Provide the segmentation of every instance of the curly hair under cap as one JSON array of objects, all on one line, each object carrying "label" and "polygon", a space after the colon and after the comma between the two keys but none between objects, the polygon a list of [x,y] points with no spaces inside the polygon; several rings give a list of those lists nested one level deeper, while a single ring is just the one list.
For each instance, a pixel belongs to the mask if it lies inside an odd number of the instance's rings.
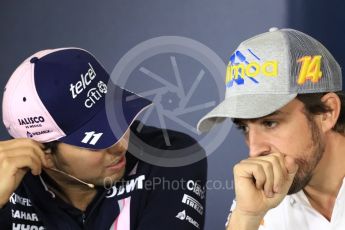
[{"label": "curly hair under cap", "polygon": [[44,151],[49,150],[50,150],[52,154],[55,154],[57,152],[58,146],[60,142],[58,141],[53,141],[51,142],[43,143],[44,147]]},{"label": "curly hair under cap", "polygon": [[[297,95],[297,99],[299,100],[304,104],[306,112],[309,113],[306,115],[317,115],[331,111],[331,108],[330,108],[322,102],[321,98],[328,93],[313,93],[309,94],[301,94]],[[335,92],[335,93],[339,98],[341,102],[340,114],[336,123],[332,130],[341,134],[345,136],[345,95],[343,91],[337,91],[339,92]]]}]

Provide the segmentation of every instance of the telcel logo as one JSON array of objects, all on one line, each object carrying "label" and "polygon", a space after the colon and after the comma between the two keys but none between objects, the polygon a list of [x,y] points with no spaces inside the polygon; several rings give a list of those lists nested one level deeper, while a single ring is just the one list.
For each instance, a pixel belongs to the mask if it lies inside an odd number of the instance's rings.
[{"label": "telcel logo", "polygon": [[260,63],[254,61],[250,62],[246,65],[242,63],[237,64],[233,65],[231,62],[227,67],[226,76],[226,83],[227,83],[233,80],[236,80],[244,75],[248,77],[255,77],[261,74],[268,77],[276,77],[278,74],[278,62],[273,60],[271,61],[267,61],[260,65]]},{"label": "telcel logo", "polygon": [[87,87],[92,81],[96,76],[96,73],[90,63],[88,63],[89,67],[90,67],[87,72],[83,75],[82,73],[81,76],[81,80],[80,80],[74,84],[70,84],[70,90],[72,94],[72,98],[75,99],[79,94],[83,92],[83,90],[87,88]]}]

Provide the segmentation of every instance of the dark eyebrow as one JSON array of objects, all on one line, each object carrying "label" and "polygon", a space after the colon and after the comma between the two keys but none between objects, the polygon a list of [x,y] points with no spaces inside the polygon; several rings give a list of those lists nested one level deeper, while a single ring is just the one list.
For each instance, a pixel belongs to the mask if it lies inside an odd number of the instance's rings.
[{"label": "dark eyebrow", "polygon": [[286,114],[286,113],[280,110],[278,110],[274,112],[265,116],[258,118],[247,119],[237,118],[233,118],[232,121],[234,124],[238,125],[244,122],[245,121],[249,121],[254,122],[258,120],[267,118],[268,117],[282,114]]}]

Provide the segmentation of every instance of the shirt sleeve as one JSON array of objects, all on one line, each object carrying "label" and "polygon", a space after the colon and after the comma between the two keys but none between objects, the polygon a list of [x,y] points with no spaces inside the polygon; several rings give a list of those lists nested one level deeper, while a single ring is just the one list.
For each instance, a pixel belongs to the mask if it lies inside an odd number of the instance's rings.
[{"label": "shirt sleeve", "polygon": [[[195,230],[204,228],[206,192],[207,168],[207,161],[205,155],[203,159],[195,163],[180,167],[163,167],[153,166],[148,180],[152,182],[152,186],[147,188],[148,194],[143,214],[136,226],[135,230],[144,230],[148,229],[153,230],[169,229],[174,230]],[[195,145],[200,153],[205,154],[204,150],[195,142]],[[188,137],[184,136],[184,143]]]},{"label": "shirt sleeve", "polygon": [[152,181],[152,190],[149,195],[143,216],[140,220],[137,230],[152,229],[152,230],[171,229],[188,230],[203,229],[205,216],[205,207],[206,191],[205,187],[206,181],[206,174],[205,159],[196,164],[184,167],[174,168],[165,168],[158,167],[152,175],[155,176],[150,178]]},{"label": "shirt sleeve", "polygon": [[7,203],[5,206],[0,209],[0,223],[1,229],[7,230],[8,229],[12,229],[11,222],[11,212],[10,203]]},{"label": "shirt sleeve", "polygon": [[[274,208],[268,211],[262,220],[258,229],[259,230],[268,230],[285,229],[284,224],[283,214],[282,209],[283,204],[282,203],[275,208]],[[230,213],[229,215],[225,226],[227,226],[230,220],[232,212],[233,212],[236,206],[236,200],[233,200],[233,202],[230,209]]]}]

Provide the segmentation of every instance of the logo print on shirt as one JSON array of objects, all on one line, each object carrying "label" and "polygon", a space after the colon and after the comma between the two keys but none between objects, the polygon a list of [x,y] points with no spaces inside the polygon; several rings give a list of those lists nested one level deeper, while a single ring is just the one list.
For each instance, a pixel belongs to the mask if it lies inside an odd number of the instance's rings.
[{"label": "logo print on shirt", "polygon": [[111,198],[116,196],[120,196],[126,194],[128,194],[134,191],[135,190],[141,190],[144,188],[144,184],[146,176],[145,175],[141,175],[137,177],[129,180],[127,181],[123,184],[119,186],[116,186],[116,185],[112,187],[108,190],[106,198]]},{"label": "logo print on shirt", "polygon": [[182,201],[182,203],[184,203],[189,206],[196,210],[200,215],[203,215],[203,209],[204,209],[202,205],[197,200],[190,196],[186,194],[184,194]]},{"label": "logo print on shirt", "polygon": [[180,212],[176,215],[176,219],[177,218],[183,221],[185,220],[189,222],[189,223],[193,225],[197,228],[199,229],[200,227],[199,223],[192,218],[188,215],[187,215],[185,210],[184,210]]},{"label": "logo print on shirt", "polygon": [[185,220],[186,216],[186,214],[185,210],[184,210],[180,212],[176,215],[176,219],[177,218],[181,220]]},{"label": "logo print on shirt", "polygon": [[190,192],[191,191],[202,199],[206,198],[205,197],[205,190],[206,190],[205,186],[203,187],[200,186],[197,181],[196,181],[191,180],[187,181],[187,188]]}]

